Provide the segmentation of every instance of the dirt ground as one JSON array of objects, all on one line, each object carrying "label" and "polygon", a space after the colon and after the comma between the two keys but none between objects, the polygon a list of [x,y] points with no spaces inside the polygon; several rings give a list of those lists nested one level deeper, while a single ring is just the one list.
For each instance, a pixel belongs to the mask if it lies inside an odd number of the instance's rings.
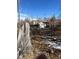
[{"label": "dirt ground", "polygon": [[[56,49],[52,49],[51,52],[48,48],[48,45],[46,45],[41,42],[42,40],[37,39],[39,38],[32,38],[32,46],[33,44],[32,52],[28,53],[30,54],[25,55],[23,59],[61,59],[61,51]],[[53,51],[53,52],[52,53],[52,51]],[[44,55],[45,55],[45,56],[44,57]],[[38,57],[39,56],[41,57]]]}]

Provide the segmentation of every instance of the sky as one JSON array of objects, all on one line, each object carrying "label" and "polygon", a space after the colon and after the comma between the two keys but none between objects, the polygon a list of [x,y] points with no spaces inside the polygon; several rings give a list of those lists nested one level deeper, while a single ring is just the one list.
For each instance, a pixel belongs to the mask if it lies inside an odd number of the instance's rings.
[{"label": "sky", "polygon": [[[17,11],[18,13],[18,9],[19,9],[20,17],[31,17],[35,18],[40,17],[38,18],[43,17],[49,17],[53,16],[60,17],[61,13],[61,7],[60,3],[61,5],[61,0],[17,0],[20,1],[17,6]],[[19,7],[19,8],[18,8],[18,7]]]}]

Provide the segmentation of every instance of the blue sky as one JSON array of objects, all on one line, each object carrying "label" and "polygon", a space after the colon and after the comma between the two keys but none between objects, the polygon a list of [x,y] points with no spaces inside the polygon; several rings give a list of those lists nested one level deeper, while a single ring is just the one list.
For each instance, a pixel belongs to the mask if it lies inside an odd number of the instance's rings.
[{"label": "blue sky", "polygon": [[[60,3],[61,5],[61,0],[20,0],[19,10],[20,10],[21,17],[29,17],[27,16],[32,17],[49,17],[55,15],[57,17],[60,15],[61,11],[61,7]],[[18,7],[18,6],[17,5],[17,7]]]}]

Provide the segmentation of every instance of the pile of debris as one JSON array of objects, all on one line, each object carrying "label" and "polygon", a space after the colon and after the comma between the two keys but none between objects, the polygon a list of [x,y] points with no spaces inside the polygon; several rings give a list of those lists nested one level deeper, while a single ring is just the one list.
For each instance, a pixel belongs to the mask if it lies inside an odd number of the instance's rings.
[{"label": "pile of debris", "polygon": [[[61,59],[61,50],[60,46],[57,45],[61,43],[57,43],[60,42],[60,39],[56,40],[58,39],[51,40],[47,39],[50,38],[45,36],[43,38],[43,35],[46,34],[50,33],[48,30],[48,32],[44,30],[45,31],[38,31],[37,33],[36,29],[34,33],[36,33],[34,36],[32,31],[32,35],[30,37],[30,27],[29,23],[24,22],[20,21],[22,22],[19,22],[17,28],[18,26],[17,33],[17,52],[18,56],[17,54],[18,59]],[[44,32],[45,32],[47,33],[43,33]],[[36,35],[37,34],[39,35]]]}]

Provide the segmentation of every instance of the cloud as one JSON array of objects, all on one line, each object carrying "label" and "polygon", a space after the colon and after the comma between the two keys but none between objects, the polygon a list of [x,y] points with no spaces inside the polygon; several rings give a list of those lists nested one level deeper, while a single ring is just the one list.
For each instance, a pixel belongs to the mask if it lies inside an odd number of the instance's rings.
[{"label": "cloud", "polygon": [[25,20],[23,19],[30,17],[26,14],[20,13],[20,19]]}]

